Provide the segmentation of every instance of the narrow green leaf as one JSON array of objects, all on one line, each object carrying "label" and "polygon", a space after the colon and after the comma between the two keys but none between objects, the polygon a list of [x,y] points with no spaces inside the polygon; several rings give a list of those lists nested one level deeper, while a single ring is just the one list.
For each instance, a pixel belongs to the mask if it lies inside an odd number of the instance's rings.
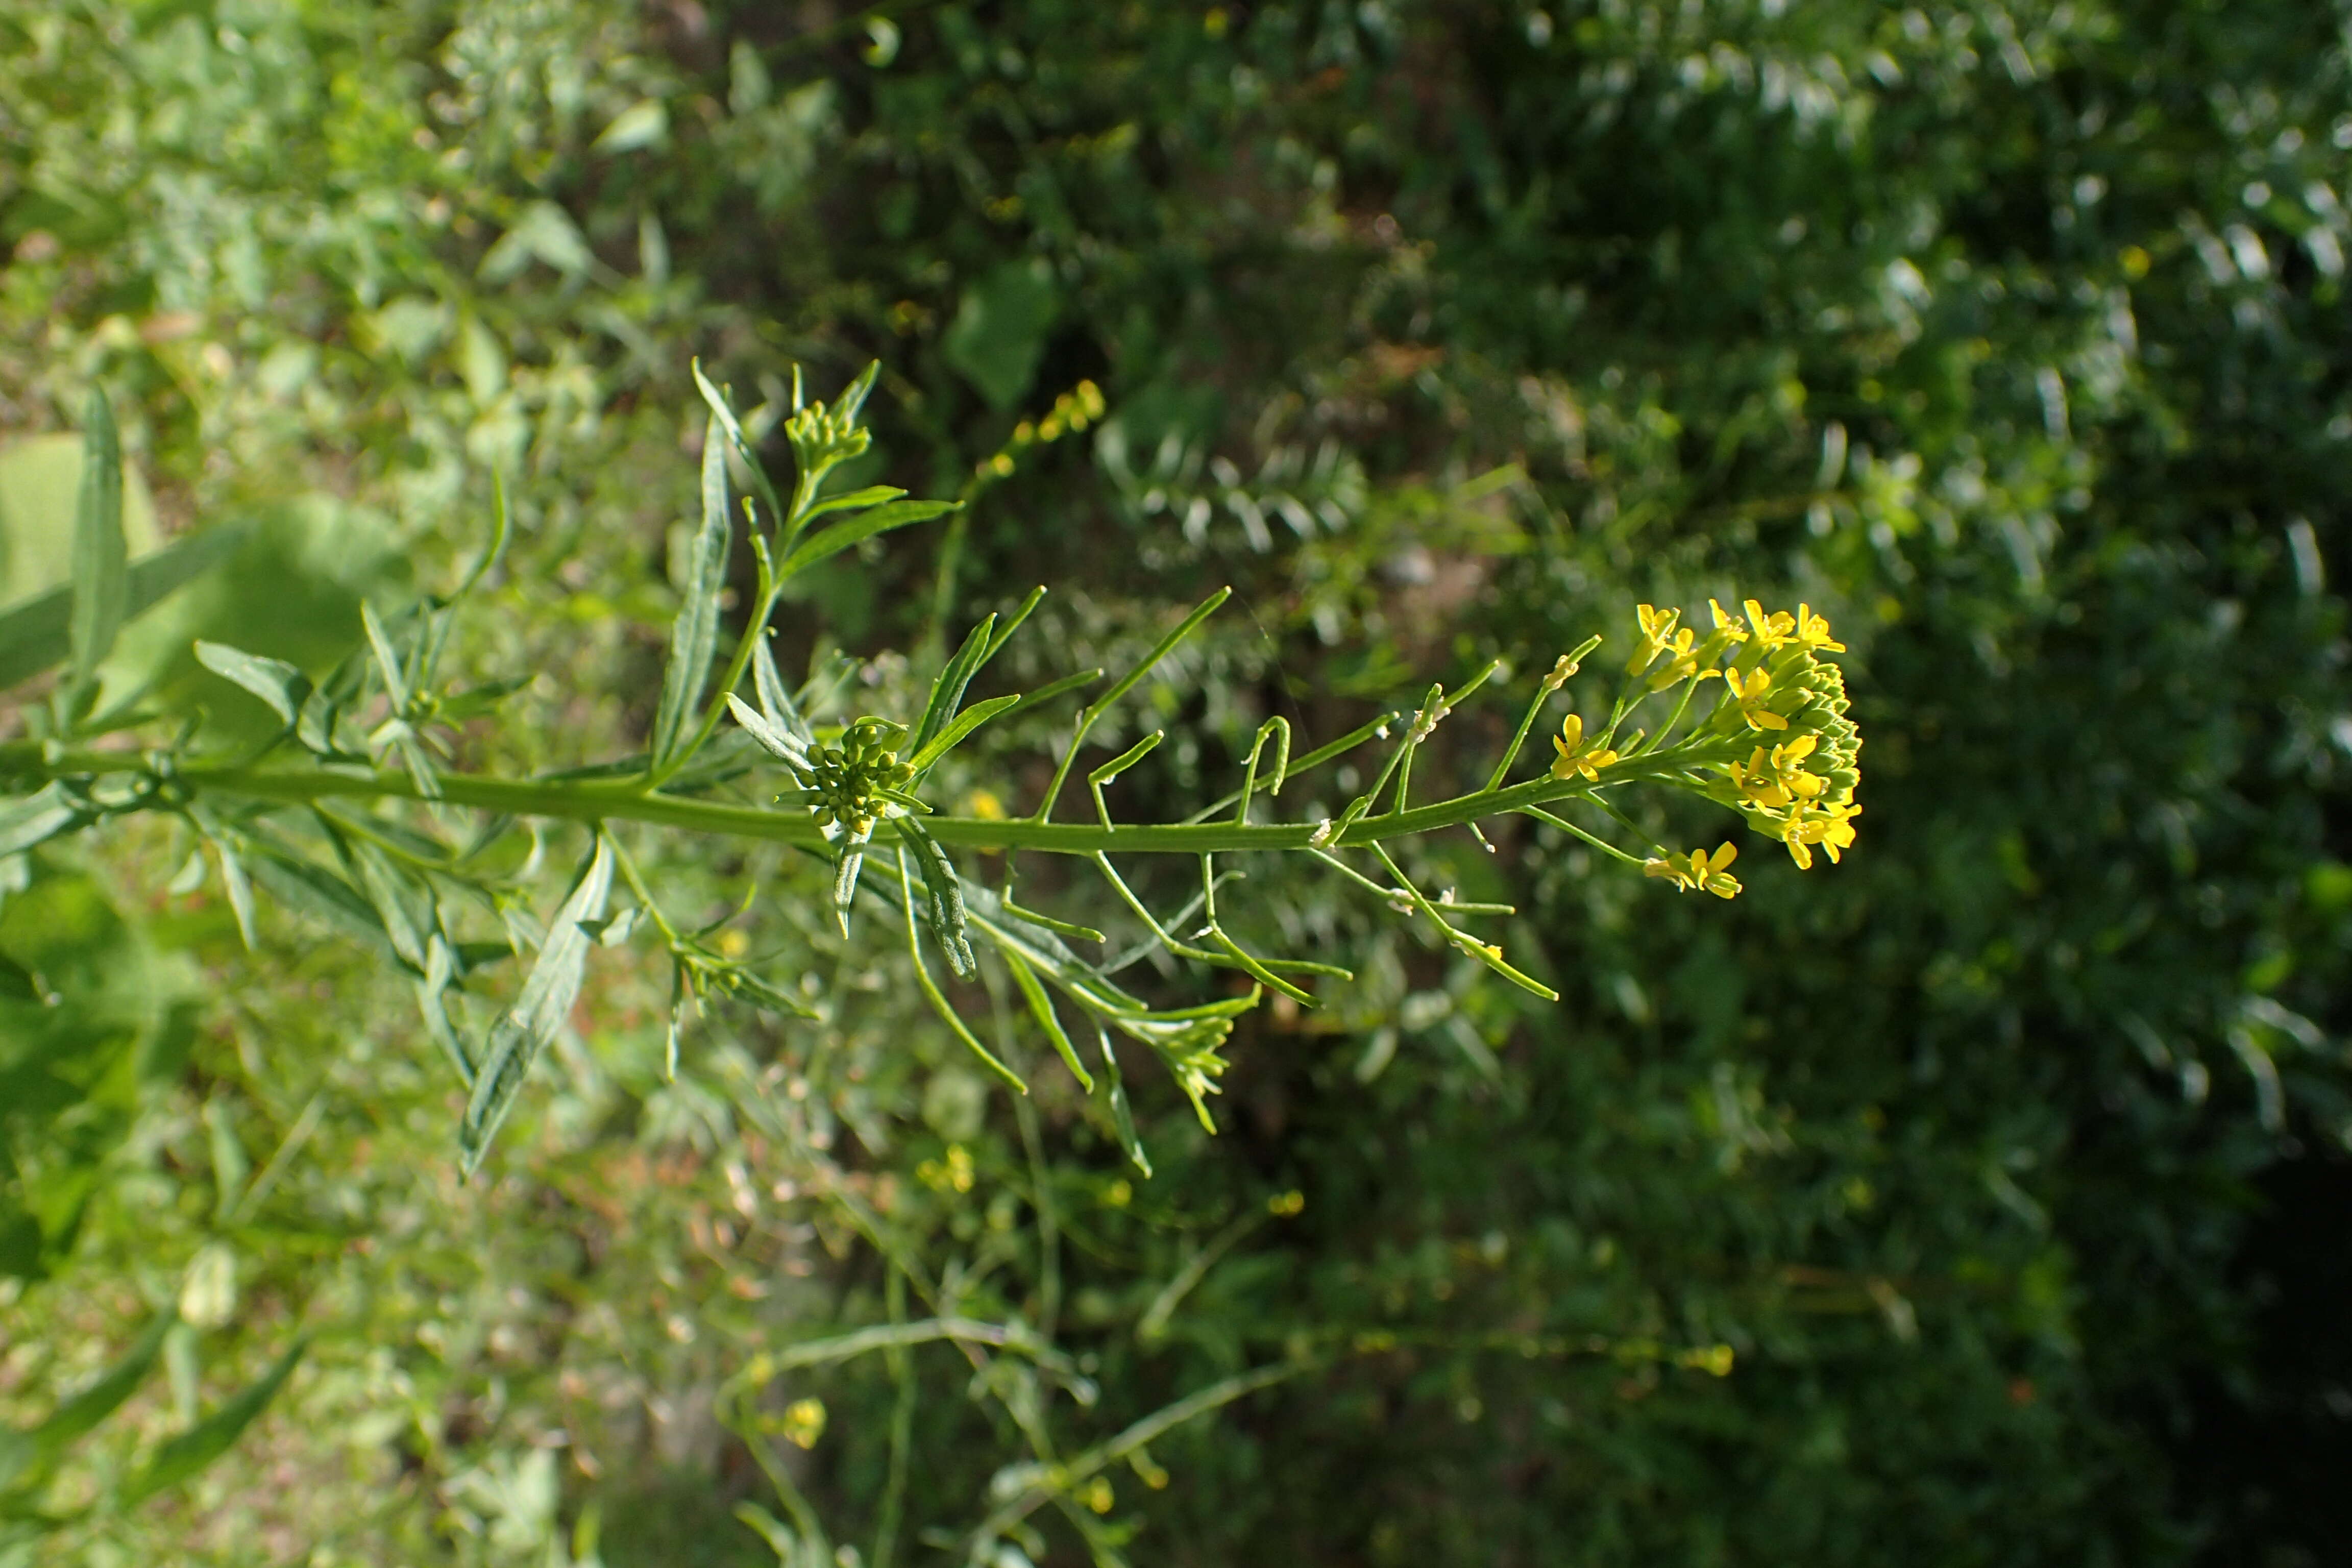
[{"label": "narrow green leaf", "polygon": [[510,1110],[530,1067],[567,1020],[583,982],[586,957],[593,939],[583,924],[603,915],[615,865],[610,842],[600,833],[566,900],[554,919],[520,995],[492,1028],[460,1130],[463,1169],[469,1176],[479,1165],[499,1124]]},{"label": "narrow green leaf", "polygon": [[805,516],[810,519],[835,510],[864,509],[895,500],[908,493],[902,489],[885,485],[867,487],[857,490],[819,500],[808,509]]},{"label": "narrow green leaf", "polygon": [[60,782],[52,782],[31,795],[0,803],[0,857],[16,854],[49,838],[79,826],[89,819],[88,812]]},{"label": "narrow green leaf", "polygon": [[1175,627],[1167,634],[1140,662],[1089,707],[1088,712],[1099,713],[1137,684],[1160,662],[1230,597],[1233,590],[1228,586],[1219,589],[1193,610]]},{"label": "narrow green leaf", "polygon": [[255,929],[255,910],[251,886],[238,856],[225,838],[207,832],[205,837],[219,863],[225,890],[247,952],[256,951],[257,944]]},{"label": "narrow green leaf", "polygon": [[1052,1002],[1028,963],[1015,950],[1000,950],[1030,1009],[1059,1055],[1087,1094],[1094,1093],[1095,1080],[1083,1066],[1053,1006]]},{"label": "narrow green leaf", "polygon": [[70,691],[85,693],[95,680],[99,667],[110,650],[128,612],[128,548],[122,523],[122,475],[119,437],[111,408],[102,391],[93,388],[86,417],[85,464],[79,497],[73,552]]},{"label": "narrow green leaf", "polygon": [[989,645],[996,618],[992,613],[977,625],[935,679],[927,700],[925,710],[915,730],[912,745],[919,750],[924,748],[956,714],[964,693]]},{"label": "narrow green leaf", "polygon": [[1117,1058],[1115,1047],[1107,1030],[1097,1024],[1096,1029],[1103,1068],[1099,1090],[1112,1119],[1115,1133],[1125,1152],[1141,1174],[1149,1179],[1154,1172],[1137,1133],[1130,1105]]},{"label": "narrow green leaf", "polygon": [[308,1335],[298,1338],[262,1377],[236,1394],[195,1426],[163,1443],[145,1467],[124,1484],[118,1500],[122,1507],[131,1507],[158,1492],[190,1479],[225,1453],[270,1403],[308,1348]]},{"label": "narrow green leaf", "polygon": [[[68,655],[75,591],[68,583],[0,612],[0,689],[10,688],[56,665]],[[250,532],[247,524],[219,526],[176,542],[130,565],[124,619],[131,620],[205,570],[231,555]]]},{"label": "narrow green leaf", "polygon": [[256,841],[249,846],[259,853],[251,867],[254,877],[278,900],[376,945],[386,956],[398,957],[387,932],[368,900],[337,873],[277,846]]},{"label": "narrow green leaf", "polygon": [[885,531],[927,521],[959,509],[961,503],[933,500],[900,500],[880,506],[817,531],[795,546],[780,565],[777,575],[781,582],[836,552]]},{"label": "narrow green leaf", "polygon": [[129,1399],[148,1373],[162,1349],[166,1334],[178,1321],[176,1310],[168,1306],[159,1313],[126,1354],[93,1383],[58,1406],[46,1420],[30,1431],[29,1436],[46,1456],[54,1456],[71,1441],[92,1429]]},{"label": "narrow green leaf", "polygon": [[767,638],[756,639],[752,658],[755,689],[763,716],[779,732],[798,738],[806,737],[807,726],[782,678]]},{"label": "narrow green leaf", "polygon": [[357,884],[373,906],[397,954],[421,973],[427,969],[426,941],[437,929],[431,893],[398,869],[381,848],[362,840],[347,841],[348,860],[358,873]]},{"label": "narrow green leaf", "polygon": [[1028,1094],[1026,1084],[1012,1068],[987,1049],[966,1025],[932,978],[921,956],[919,934],[921,923],[915,913],[911,879],[907,868],[907,857],[902,849],[898,858],[909,954],[920,990],[937,1016],[983,1066],[1020,1094]]},{"label": "narrow green leaf", "polygon": [[732,693],[728,693],[727,701],[730,714],[744,731],[751,735],[761,747],[793,769],[795,775],[804,773],[809,764],[805,752],[798,741],[771,722],[768,717],[749,708]]},{"label": "narrow green leaf", "polygon": [[314,689],[306,675],[293,665],[273,658],[253,655],[226,645],[199,639],[193,645],[198,662],[266,702],[291,728]]},{"label": "narrow green leaf", "polygon": [[715,414],[707,421],[701,470],[701,521],[690,548],[679,609],[672,626],[668,659],[654,731],[653,754],[656,769],[671,762],[686,738],[695,732],[700,714],[700,700],[717,645],[733,522],[730,508],[725,432]]},{"label": "narrow green leaf", "polygon": [[1007,717],[1013,716],[1100,679],[1105,672],[1101,668],[1096,668],[1071,673],[1020,698],[1015,706],[1006,710]]},{"label": "narrow green leaf", "polygon": [[713,417],[719,421],[750,476],[755,490],[770,510],[770,527],[775,527],[783,519],[783,508],[751,445],[723,394],[707,379],[697,359],[691,365],[693,378]]},{"label": "narrow green leaf", "polygon": [[917,819],[908,818],[898,823],[899,835],[915,848],[929,896],[931,928],[953,973],[961,979],[977,975],[978,968],[968,934],[966,911],[959,878],[951,859]]},{"label": "narrow green leaf", "polygon": [[402,665],[386,630],[371,603],[363,600],[361,606],[363,628],[373,654],[377,673],[395,715],[403,714],[409,706],[410,695]]},{"label": "narrow green leaf", "polygon": [[955,720],[920,749],[909,762],[919,777],[935,765],[974,731],[993,717],[1017,705],[1021,699],[1016,695],[1007,695],[980,702],[958,715]]}]

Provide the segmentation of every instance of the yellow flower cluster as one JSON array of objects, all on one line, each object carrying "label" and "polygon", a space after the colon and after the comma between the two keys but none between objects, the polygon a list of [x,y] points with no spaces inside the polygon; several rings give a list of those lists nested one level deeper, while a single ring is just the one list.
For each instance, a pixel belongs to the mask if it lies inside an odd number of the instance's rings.
[{"label": "yellow flower cluster", "polygon": [[[1854,842],[1860,735],[1850,719],[1842,674],[1821,656],[1845,651],[1824,617],[1801,604],[1795,612],[1768,612],[1751,598],[1736,614],[1710,599],[1712,627],[1703,637],[1683,622],[1680,609],[1639,606],[1640,643],[1627,667],[1628,676],[1643,677],[1654,693],[1684,681],[1723,680],[1722,696],[1700,729],[1723,742],[1751,735],[1757,742],[1744,761],[1734,756],[1707,764],[1721,778],[1706,793],[1740,812],[1755,828],[1782,841],[1800,868],[1810,868],[1817,847],[1835,861]],[[1730,898],[1738,885],[1721,870],[1727,859],[1717,864],[1699,852],[1648,862],[1649,873]],[[1580,733],[1562,748],[1554,776],[1591,775],[1576,746]]]}]

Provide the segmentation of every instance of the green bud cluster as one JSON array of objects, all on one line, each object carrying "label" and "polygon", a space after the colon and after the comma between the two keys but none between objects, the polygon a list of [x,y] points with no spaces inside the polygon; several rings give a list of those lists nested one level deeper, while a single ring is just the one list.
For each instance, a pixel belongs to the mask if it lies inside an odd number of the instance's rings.
[{"label": "green bud cluster", "polygon": [[842,826],[854,838],[869,837],[878,820],[890,814],[886,792],[902,792],[913,779],[913,767],[899,761],[895,743],[904,735],[899,727],[871,717],[858,719],[844,735],[840,745],[824,748],[811,758],[811,787],[822,796],[812,811],[821,826]]},{"label": "green bud cluster", "polygon": [[1859,784],[1858,756],[1862,742],[1858,729],[1847,715],[1850,706],[1840,668],[1804,650],[1792,650],[1780,658],[1773,673],[1775,684],[1802,694],[1799,702],[1787,710],[1791,733],[1811,733],[1817,738],[1810,769],[1828,781],[1833,799],[1850,799]]}]

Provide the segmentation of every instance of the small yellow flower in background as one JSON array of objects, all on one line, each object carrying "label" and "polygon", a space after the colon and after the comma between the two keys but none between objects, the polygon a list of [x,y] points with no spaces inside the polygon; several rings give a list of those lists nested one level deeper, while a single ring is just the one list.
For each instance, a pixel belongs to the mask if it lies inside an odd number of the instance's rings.
[{"label": "small yellow flower in background", "polygon": [[1125,1178],[1116,1178],[1103,1190],[1102,1200],[1107,1206],[1124,1210],[1132,1200],[1132,1187]]},{"label": "small yellow flower in background", "polygon": [[950,1145],[942,1161],[923,1161],[917,1168],[917,1177],[936,1191],[952,1191],[960,1194],[971,1192],[975,1181],[975,1167],[969,1152],[961,1143]]},{"label": "small yellow flower in background", "polygon": [[1679,890],[1704,890],[1727,900],[1736,897],[1742,888],[1737,879],[1728,875],[1727,868],[1737,856],[1737,847],[1727,842],[1712,853],[1696,849],[1684,856],[1670,855],[1645,861],[1644,875],[1673,880]]},{"label": "small yellow flower in background", "polygon": [[747,934],[739,929],[730,928],[720,932],[716,940],[715,945],[721,955],[730,960],[741,958],[750,949],[750,941]]},{"label": "small yellow flower in background", "polygon": [[1744,607],[1756,641],[1766,651],[1776,650],[1792,640],[1797,628],[1794,617],[1786,612],[1775,612],[1768,616],[1758,600],[1744,600]]},{"label": "small yellow flower in background", "polygon": [[1302,1212],[1306,1202],[1302,1191],[1293,1189],[1268,1199],[1266,1206],[1269,1213],[1278,1216],[1291,1216]]},{"label": "small yellow flower in background", "polygon": [[1788,729],[1788,719],[1762,706],[1771,691],[1771,678],[1768,671],[1759,668],[1749,671],[1745,678],[1736,669],[1726,674],[1727,682],[1743,718],[1752,730],[1780,731]]},{"label": "small yellow flower in background", "polygon": [[1001,821],[1005,819],[1005,811],[1000,797],[987,789],[980,788],[971,792],[966,798],[965,805],[969,815],[978,819],[989,821]]},{"label": "small yellow flower in background", "polygon": [[1647,604],[1638,605],[1637,613],[1641,630],[1641,643],[1625,668],[1628,675],[1639,674],[1649,667],[1668,646],[1676,626],[1681,611],[1675,607],[1661,611]]},{"label": "small yellow flower in background", "polygon": [[1089,1480],[1077,1493],[1078,1500],[1097,1515],[1108,1513],[1115,1504],[1115,1493],[1108,1480],[1099,1475]]},{"label": "small yellow flower in background", "polygon": [[1830,626],[1825,617],[1811,614],[1809,605],[1801,603],[1795,620],[1794,631],[1797,647],[1807,650],[1846,651],[1844,644],[1832,640]]},{"label": "small yellow flower in background", "polygon": [[1598,783],[1598,770],[1610,766],[1621,759],[1617,751],[1586,744],[1581,716],[1571,714],[1563,721],[1560,735],[1552,741],[1558,754],[1549,773],[1554,779],[1566,780],[1580,776]]},{"label": "small yellow flower in background", "polygon": [[810,1397],[795,1401],[789,1405],[774,1424],[778,1434],[803,1450],[813,1449],[821,1437],[827,1421],[827,1409],[820,1399]]}]

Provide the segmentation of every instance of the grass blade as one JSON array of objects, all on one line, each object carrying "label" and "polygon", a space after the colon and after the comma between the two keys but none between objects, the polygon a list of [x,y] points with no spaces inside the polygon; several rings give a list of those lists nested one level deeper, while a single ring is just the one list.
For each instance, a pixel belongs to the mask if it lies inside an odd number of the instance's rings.
[{"label": "grass blade", "polygon": [[175,1310],[168,1306],[159,1313],[131,1348],[100,1378],[63,1404],[27,1435],[45,1455],[53,1456],[76,1438],[94,1428],[129,1399],[144,1379],[162,1349],[166,1333],[179,1320]]},{"label": "grass blade", "polygon": [[309,1346],[308,1335],[298,1338],[262,1377],[238,1393],[187,1431],[172,1437],[160,1446],[146,1466],[125,1483],[119,1496],[120,1505],[128,1508],[163,1489],[188,1479],[224,1454],[270,1403]]}]

